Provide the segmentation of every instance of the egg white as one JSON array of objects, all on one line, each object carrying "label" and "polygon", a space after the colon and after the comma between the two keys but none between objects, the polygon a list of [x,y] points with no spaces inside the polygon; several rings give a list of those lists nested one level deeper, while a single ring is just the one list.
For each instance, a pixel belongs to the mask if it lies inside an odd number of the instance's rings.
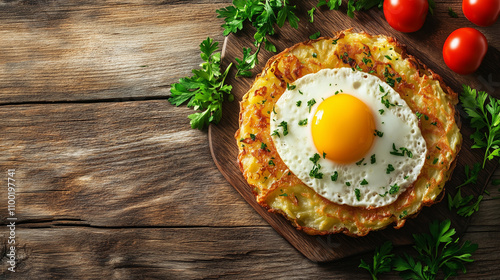
[{"label": "egg white", "polygon": [[[396,91],[377,77],[364,72],[354,71],[350,68],[338,68],[336,69],[323,69],[316,73],[307,75],[299,79],[284,92],[277,102],[271,115],[270,128],[276,149],[282,160],[295,175],[320,195],[334,203],[375,208],[390,204],[416,180],[424,163],[427,151],[426,143],[418,126],[418,118]],[[340,92],[355,96],[371,108],[377,130],[384,133],[382,137],[376,137],[370,151],[359,162],[348,164],[340,164],[323,157],[323,152],[316,149],[312,138],[310,125],[317,106],[325,99]],[[316,154],[320,155],[318,163],[321,167],[318,171],[324,175],[321,179],[310,177],[310,171],[316,166],[311,159]],[[403,156],[390,153],[395,149],[400,155],[403,151],[399,148],[406,148],[411,154],[404,152]],[[308,119],[307,125],[299,125],[300,120]],[[307,105],[313,98],[317,102],[312,106]],[[383,99],[394,105],[384,106]],[[389,164],[395,168],[388,173]],[[375,155],[376,162],[372,164],[372,155]],[[288,133],[284,135],[284,122]],[[335,182],[331,177],[338,173]]]}]

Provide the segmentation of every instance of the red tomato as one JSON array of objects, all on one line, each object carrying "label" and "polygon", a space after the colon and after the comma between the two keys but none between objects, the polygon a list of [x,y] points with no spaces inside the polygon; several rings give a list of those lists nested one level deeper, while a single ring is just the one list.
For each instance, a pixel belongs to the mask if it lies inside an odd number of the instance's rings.
[{"label": "red tomato", "polygon": [[473,28],[460,28],[451,33],[446,40],[443,47],[443,57],[447,66],[456,73],[464,75],[472,73],[478,69],[487,51],[488,45],[486,37],[479,31]]},{"label": "red tomato", "polygon": [[423,26],[429,7],[428,0],[384,0],[383,9],[385,18],[390,25],[395,29],[402,32],[414,32],[418,30]]},{"label": "red tomato", "polygon": [[496,22],[499,16],[500,12],[500,0],[463,0],[462,5],[462,9],[464,14],[468,20],[475,24],[479,26],[489,26]]}]

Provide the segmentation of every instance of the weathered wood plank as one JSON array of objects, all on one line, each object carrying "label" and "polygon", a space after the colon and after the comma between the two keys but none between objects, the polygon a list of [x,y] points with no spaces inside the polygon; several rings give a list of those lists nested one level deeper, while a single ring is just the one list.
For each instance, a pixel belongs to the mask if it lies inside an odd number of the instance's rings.
[{"label": "weathered wood plank", "polygon": [[116,98],[169,96],[169,85],[180,78],[191,74],[191,70],[203,61],[199,56],[199,43],[209,36],[222,43],[222,19],[217,19],[215,10],[225,6],[232,1],[145,1],[109,1],[0,1],[0,103],[15,103],[49,101],[106,99]]},{"label": "weathered wood plank", "polygon": [[[164,101],[137,101],[133,102],[0,106],[1,131],[0,140],[0,170],[17,169],[18,215],[20,220],[77,220],[81,223],[98,226],[235,226],[266,224],[262,220],[225,180],[215,166],[209,152],[207,134],[190,128],[187,116],[192,110],[183,107],[177,108]],[[0,197],[7,197],[7,188],[0,188]],[[4,223],[5,211],[0,211],[0,221]]]},{"label": "weathered wood plank", "polygon": [[[299,278],[312,279],[330,278],[341,279],[370,279],[368,273],[358,267],[360,258],[371,261],[371,254],[348,258],[334,263],[318,264],[309,261],[293,248],[270,227],[239,227],[217,228],[204,227],[190,228],[144,228],[110,229],[67,226],[52,226],[48,228],[34,228],[29,224],[17,228],[17,236],[20,262],[16,272],[4,274],[5,279],[146,279],[152,278],[171,279],[293,279]],[[458,279],[498,279],[497,265],[500,259],[496,251],[500,244],[498,238],[486,242],[487,233],[482,232],[467,234],[467,238],[481,245],[475,256],[476,262],[467,265],[467,274]],[[393,273],[387,278],[396,279],[397,274]],[[4,272],[5,262],[0,265]],[[490,232],[497,236],[500,232]],[[411,252],[406,247],[405,252]]]}]

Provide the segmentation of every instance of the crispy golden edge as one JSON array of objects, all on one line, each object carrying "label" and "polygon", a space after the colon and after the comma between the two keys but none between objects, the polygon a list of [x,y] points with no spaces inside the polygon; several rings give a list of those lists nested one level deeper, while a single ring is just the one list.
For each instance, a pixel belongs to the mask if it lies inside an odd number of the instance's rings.
[{"label": "crispy golden edge", "polygon": [[[269,177],[274,176],[277,180],[273,183],[271,188],[266,190],[260,189],[258,185],[251,184],[255,196],[260,204],[271,212],[277,212],[282,214],[290,220],[294,226],[310,234],[325,234],[342,232],[348,235],[360,236],[365,235],[371,230],[381,229],[395,222],[397,228],[403,226],[406,218],[412,217],[418,214],[422,207],[431,205],[442,199],[444,191],[439,190],[436,197],[428,199],[424,196],[418,208],[404,217],[397,217],[389,212],[381,213],[380,208],[374,209],[365,209],[342,205],[338,207],[348,212],[366,212],[364,216],[381,216],[384,221],[381,227],[369,228],[357,227],[355,231],[344,227],[333,230],[320,230],[301,225],[298,219],[292,217],[280,209],[274,209],[268,205],[267,198],[278,186],[300,184],[299,180],[293,175],[285,176],[286,166],[282,163],[273,146],[271,140],[259,133],[258,143],[264,141],[270,145],[268,151],[260,149],[248,149],[240,147],[240,152],[238,156],[238,161],[240,169],[249,183],[249,177],[254,175],[245,169],[244,162],[249,152],[253,153],[253,157],[261,162],[257,173],[260,177],[268,171]],[[268,78],[269,74],[274,71],[273,76],[281,75],[279,89],[283,91],[286,86],[286,81],[294,82],[294,76],[298,77],[302,76],[300,65],[290,71],[283,73],[277,73],[279,60],[283,60],[296,49],[310,46],[314,43],[323,40],[330,40],[327,38],[321,38],[297,44],[287,49],[269,60],[261,73],[256,77],[254,85],[262,78]],[[427,76],[438,82],[449,100],[451,119],[454,123],[454,117],[458,118],[454,106],[457,102],[457,94],[444,84],[440,76],[436,74],[416,58],[406,53],[405,46],[399,43],[393,38],[388,38],[389,42],[400,49],[401,58],[406,60],[414,66],[418,73],[419,77]],[[252,139],[246,138],[242,140],[241,130],[244,125],[243,115],[247,110],[245,102],[251,92],[258,92],[253,88],[245,95],[240,105],[240,127],[235,135],[239,145],[243,142],[250,145],[254,142]],[[444,171],[443,179],[435,184],[435,188],[443,188],[445,182],[451,177],[451,173],[456,163],[456,156],[460,147],[461,138],[460,138],[451,158],[453,160],[445,166],[449,167]],[[278,175],[264,164],[269,157],[275,158],[277,169],[284,171]],[[410,188],[401,195],[402,199],[411,199],[413,188]],[[334,40],[342,38],[351,31],[347,30],[338,33]],[[259,121],[268,122],[262,115],[262,111],[256,111],[255,115],[261,115]],[[374,37],[365,33],[363,35],[373,39]],[[428,117],[436,117],[435,115],[428,113]],[[325,204],[335,204],[326,200]],[[267,92],[263,92],[262,96],[267,96]],[[264,135],[270,135],[269,130]],[[400,87],[399,82],[396,89]],[[294,200],[298,200],[297,195]]]}]

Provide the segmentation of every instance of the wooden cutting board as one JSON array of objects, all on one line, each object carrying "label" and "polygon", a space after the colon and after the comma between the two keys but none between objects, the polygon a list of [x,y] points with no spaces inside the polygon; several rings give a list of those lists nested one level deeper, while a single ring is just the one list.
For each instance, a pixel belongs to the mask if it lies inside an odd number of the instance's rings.
[{"label": "wooden cutting board", "polygon": [[[472,23],[468,22],[461,12],[460,1],[449,3],[438,2],[433,16],[429,15],[423,28],[415,33],[405,34],[392,29],[385,20],[382,11],[376,8],[358,13],[354,19],[349,18],[345,12],[346,2],[338,12],[322,8],[316,10],[313,23],[308,22],[309,18],[307,12],[319,1],[295,1],[300,19],[298,31],[287,25],[281,29],[270,39],[276,46],[279,52],[297,43],[307,40],[309,36],[319,31],[322,36],[332,36],[336,31],[352,28],[356,31],[364,31],[371,34],[382,34],[394,37],[400,42],[407,45],[408,52],[421,60],[429,67],[442,76],[445,82],[455,91],[460,92],[462,83],[478,89],[486,90],[495,97],[500,98],[500,73],[500,53],[499,22],[489,28],[478,28],[488,38],[489,50],[480,68],[476,73],[466,76],[457,75],[447,68],[442,59],[442,46],[448,35],[454,30],[461,27],[475,27]],[[239,102],[253,82],[255,78],[234,78],[235,72],[233,67],[226,81],[233,86],[232,92],[236,97],[234,102],[224,103],[222,121],[217,125],[211,125],[209,129],[209,140],[211,152],[215,163],[223,175],[251,206],[281,235],[307,258],[315,262],[327,262],[373,250],[385,241],[390,240],[395,246],[412,244],[413,240],[412,234],[428,231],[428,224],[433,220],[450,219],[458,234],[464,234],[469,219],[456,215],[454,210],[448,210],[446,198],[441,202],[431,207],[425,207],[417,217],[408,221],[402,229],[396,230],[391,227],[377,232],[373,232],[364,237],[353,238],[340,234],[325,236],[311,236],[295,229],[284,217],[269,212],[256,203],[250,187],[242,175],[236,162],[238,150],[234,134],[238,128]],[[462,130],[464,141],[453,176],[446,186],[446,192],[455,195],[457,186],[465,180],[464,166],[478,162],[482,162],[483,150],[471,149],[472,142],[469,137],[473,131],[470,127],[463,110],[459,109],[462,120]],[[253,47],[253,36],[254,28],[247,26],[240,33],[227,37],[223,48],[224,66],[234,61],[235,57],[242,58],[242,47]],[[491,175],[498,165],[496,160],[487,163],[485,169],[481,171],[477,184],[462,188],[462,195],[471,194],[478,195],[482,193]],[[267,60],[275,54],[262,50],[259,56],[259,64],[254,70],[254,74],[259,73]],[[458,19],[452,18],[447,14],[450,7],[459,15]]]}]

